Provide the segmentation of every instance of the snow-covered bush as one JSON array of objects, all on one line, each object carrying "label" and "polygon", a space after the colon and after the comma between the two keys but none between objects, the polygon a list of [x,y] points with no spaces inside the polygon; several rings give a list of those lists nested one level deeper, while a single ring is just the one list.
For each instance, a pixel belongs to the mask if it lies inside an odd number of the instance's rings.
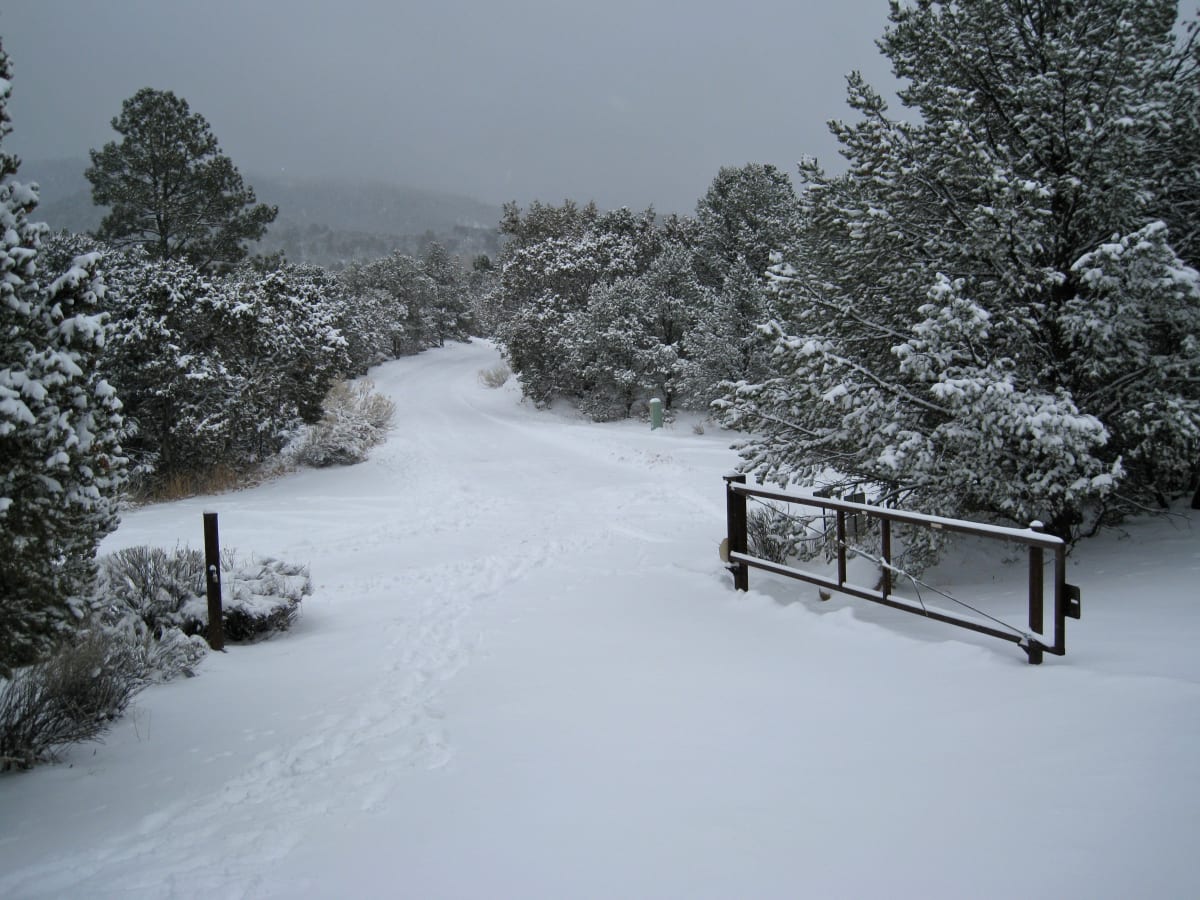
[{"label": "snow-covered bush", "polygon": [[130,647],[129,660],[131,669],[142,682],[158,684],[166,683],[180,676],[193,677],[199,664],[207,654],[209,649],[206,639],[197,634],[188,634],[178,627],[166,626],[153,630],[135,615],[129,614],[107,629],[123,635]]},{"label": "snow-covered bush", "polygon": [[497,389],[505,385],[511,376],[511,370],[503,362],[486,369],[481,369],[478,373],[478,378],[481,384],[492,389]]},{"label": "snow-covered bush", "polygon": [[759,506],[747,512],[746,525],[747,548],[750,555],[781,564],[787,564],[795,555],[795,543],[792,537],[793,524],[789,516],[778,510],[767,506]]},{"label": "snow-covered bush", "polygon": [[364,460],[370,448],[382,442],[391,428],[395,409],[391,400],[374,391],[374,384],[366,379],[355,382],[341,382],[334,385],[325,399],[323,416],[320,422],[310,428],[305,438],[295,453],[295,459],[302,464],[317,467],[354,464]]},{"label": "snow-covered bush", "polygon": [[[100,255],[84,254],[64,260],[61,269],[41,255],[45,226],[28,221],[38,202],[36,189],[14,182],[19,160],[11,154],[0,151],[0,605],[0,675],[39,659],[73,628],[81,610],[80,601],[94,577],[94,558],[99,541],[117,525],[117,501],[125,482],[124,429],[120,401],[101,373],[100,358],[105,341],[104,292]],[[0,47],[0,142],[10,131],[7,105],[12,85],[9,58]]]},{"label": "snow-covered bush", "polygon": [[110,624],[118,622],[128,613],[134,614],[156,635],[171,627],[180,627],[183,623],[180,611],[191,598],[206,595],[204,553],[186,548],[176,548],[172,553],[156,547],[136,546],[118,551],[101,559],[100,595]]},{"label": "snow-covered bush", "polygon": [[0,682],[0,771],[15,768],[27,769],[40,762],[54,760],[57,749],[67,744],[98,739],[123,712],[134,695],[146,685],[145,668],[138,662],[136,645],[126,636],[113,630],[98,628],[85,633],[50,657],[34,665],[16,671],[9,680]]},{"label": "snow-covered bush", "polygon": [[[170,552],[145,546],[125,549],[101,560],[100,594],[108,623],[121,624],[127,615],[137,616],[155,639],[164,640],[174,629],[189,637],[207,633],[208,617],[204,559],[200,552],[182,547]],[[289,628],[298,616],[301,598],[311,593],[311,580],[307,567],[269,558],[242,560],[227,552],[222,559],[222,620],[227,641],[250,642]]]},{"label": "snow-covered bush", "polygon": [[438,243],[432,243],[424,259],[417,259],[397,251],[386,257],[349,266],[337,278],[345,299],[339,314],[339,325],[350,342],[351,373],[359,374],[377,363],[442,345],[447,340],[467,340],[474,329],[470,307],[470,285],[460,265]]},{"label": "snow-covered bush", "polygon": [[348,365],[344,341],[334,324],[334,310],[318,272],[287,266],[264,274],[248,267],[226,277],[210,276],[181,260],[151,260],[133,250],[112,257],[112,288],[106,303],[113,319],[102,363],[124,401],[127,416],[138,424],[128,448],[153,490],[178,475],[190,479],[223,466],[244,474],[279,451],[301,422],[316,422],[321,416],[321,402],[336,374]]},{"label": "snow-covered bush", "polygon": [[[289,629],[299,616],[301,599],[312,592],[311,579],[307,567],[272,559],[245,561],[222,576],[223,598],[223,626],[226,639],[234,643],[260,641],[274,633]],[[189,622],[194,622],[200,627],[207,628],[207,602],[201,603],[198,598],[185,606],[183,611]]]}]

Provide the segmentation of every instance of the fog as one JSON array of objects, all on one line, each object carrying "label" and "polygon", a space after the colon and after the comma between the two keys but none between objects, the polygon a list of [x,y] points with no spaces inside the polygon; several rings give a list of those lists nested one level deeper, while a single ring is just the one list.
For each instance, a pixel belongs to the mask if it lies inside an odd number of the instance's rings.
[{"label": "fog", "polygon": [[887,62],[873,44],[886,24],[887,0],[843,0],[837,3],[766,0],[672,2],[648,0],[441,0],[434,2],[279,0],[8,0],[0,12],[0,36],[13,62],[12,131],[4,146],[28,159],[81,158],[115,136],[109,125],[123,101],[144,86],[174,91],[208,120],[223,149],[243,172],[372,178],[460,193],[495,203],[594,199],[604,207],[653,205],[662,212],[690,212],[721,166],[766,161],[792,172],[799,157],[812,154],[837,170],[836,146],[824,123],[846,113],[844,75],[857,68],[884,88],[892,83]]}]

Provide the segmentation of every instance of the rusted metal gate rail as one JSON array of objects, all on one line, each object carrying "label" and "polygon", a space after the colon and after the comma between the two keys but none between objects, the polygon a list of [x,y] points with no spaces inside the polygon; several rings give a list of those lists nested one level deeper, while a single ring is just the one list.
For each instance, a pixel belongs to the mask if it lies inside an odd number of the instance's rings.
[{"label": "rusted metal gate rail", "polygon": [[[746,475],[728,475],[727,480],[727,559],[736,590],[748,590],[748,568],[761,569],[1018,644],[1026,653],[1031,664],[1041,664],[1043,652],[1065,656],[1065,618],[1081,618],[1080,590],[1066,582],[1065,545],[1061,539],[1039,531],[1039,522],[1025,530],[913,513],[836,499],[808,496],[746,485]],[[1028,546],[1028,619],[1030,634],[1023,634],[912,603],[894,595],[891,536],[893,523],[1019,543]],[[833,511],[835,517],[837,580],[749,555],[747,544],[747,496]],[[879,520],[881,577],[877,590],[847,583],[847,556],[856,552],[846,542],[847,516],[861,516]],[[1053,638],[1047,641],[1044,629],[1044,561],[1046,552],[1054,554],[1053,615]]]}]

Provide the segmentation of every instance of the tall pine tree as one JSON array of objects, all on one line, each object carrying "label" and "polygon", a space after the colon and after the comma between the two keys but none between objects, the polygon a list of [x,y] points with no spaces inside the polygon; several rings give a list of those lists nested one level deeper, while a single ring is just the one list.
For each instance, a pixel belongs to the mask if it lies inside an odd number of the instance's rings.
[{"label": "tall pine tree", "polygon": [[91,151],[91,165],[84,173],[91,183],[94,203],[109,208],[97,235],[120,246],[140,246],[156,259],[185,259],[203,269],[226,269],[247,255],[247,242],[260,239],[277,214],[277,208],[256,202],[254,190],[246,185],[232,161],[222,153],[207,121],[171,92],[144,88],[123,103],[121,113],[111,121],[121,140]]},{"label": "tall pine tree", "polygon": [[1064,537],[1076,534],[1086,512],[1154,501],[1183,490],[1193,475],[1200,438],[1200,291],[1197,274],[1179,258],[1161,221],[1184,222],[1196,181],[1174,173],[1195,126],[1196,86],[1191,49],[1176,46],[1174,0],[1079,0],[1069,3],[1020,0],[920,0],[893,6],[880,46],[905,84],[899,95],[909,114],[893,119],[880,95],[856,75],[849,80],[849,101],[859,121],[831,125],[850,164],[845,176],[827,177],[814,163],[806,165],[802,236],[781,273],[782,297],[770,378],[732,386],[723,403],[728,421],[756,432],[744,447],[748,467],[765,477],[811,483],[833,469],[847,480],[871,482],[909,505],[944,514],[989,514],[1022,523],[1039,517]]}]

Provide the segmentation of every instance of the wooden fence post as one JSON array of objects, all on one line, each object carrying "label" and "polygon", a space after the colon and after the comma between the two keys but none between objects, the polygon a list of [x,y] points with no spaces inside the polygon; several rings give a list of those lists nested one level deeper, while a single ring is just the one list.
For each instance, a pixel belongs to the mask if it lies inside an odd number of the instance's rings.
[{"label": "wooden fence post", "polygon": [[203,516],[204,528],[206,587],[209,625],[207,639],[211,649],[219,651],[224,649],[223,618],[221,591],[220,566],[220,556],[218,532],[218,516],[216,512],[205,512]]},{"label": "wooden fence post", "polygon": [[[746,495],[736,492],[732,485],[746,483],[746,474],[732,474],[724,477],[727,484],[727,531],[728,547],[731,554],[735,552],[745,554],[747,550],[747,504]],[[748,567],[745,563],[729,559],[729,569],[733,576],[735,590],[748,591]]]}]

